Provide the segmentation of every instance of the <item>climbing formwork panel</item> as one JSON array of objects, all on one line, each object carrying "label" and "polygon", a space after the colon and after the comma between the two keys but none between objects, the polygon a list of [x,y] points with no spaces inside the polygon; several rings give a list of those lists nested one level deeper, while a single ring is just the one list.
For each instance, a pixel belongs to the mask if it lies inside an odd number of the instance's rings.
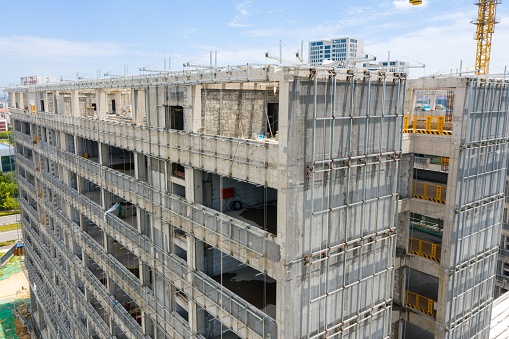
[{"label": "climbing formwork panel", "polygon": [[295,78],[292,90],[300,100],[291,101],[289,116],[298,112],[304,115],[304,144],[299,153],[306,164],[304,184],[302,251],[304,262],[302,282],[300,287],[302,308],[300,336],[314,338],[362,338],[366,337],[387,338],[390,332],[395,244],[395,223],[397,192],[398,165],[401,153],[404,96],[406,79],[396,75],[362,73],[338,74],[331,70],[318,70],[305,79]]}]

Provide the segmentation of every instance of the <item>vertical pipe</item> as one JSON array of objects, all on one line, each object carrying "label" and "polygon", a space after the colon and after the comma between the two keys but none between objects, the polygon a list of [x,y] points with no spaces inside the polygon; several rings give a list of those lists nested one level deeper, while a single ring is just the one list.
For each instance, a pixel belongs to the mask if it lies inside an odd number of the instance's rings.
[{"label": "vertical pipe", "polygon": [[[309,248],[308,248],[310,255],[313,251],[312,246],[313,223],[314,219],[314,190],[315,172],[314,168],[315,156],[315,149],[316,145],[315,141],[316,129],[317,103],[318,71],[314,72],[314,86],[313,109],[312,132],[311,138],[312,140],[311,159],[311,180],[310,184],[311,208],[311,215],[309,229]],[[307,305],[308,303],[307,312],[307,336],[309,339],[310,333],[311,301],[311,272],[312,268],[310,263],[308,267],[309,272],[308,279],[308,296]]]},{"label": "vertical pipe", "polygon": [[303,57],[304,59],[303,52],[303,40],[301,40],[301,47],[300,56],[302,60],[304,60]]},{"label": "vertical pipe", "polygon": [[282,40],[280,40],[279,43],[279,54],[280,58],[279,59],[279,63],[282,64]]}]

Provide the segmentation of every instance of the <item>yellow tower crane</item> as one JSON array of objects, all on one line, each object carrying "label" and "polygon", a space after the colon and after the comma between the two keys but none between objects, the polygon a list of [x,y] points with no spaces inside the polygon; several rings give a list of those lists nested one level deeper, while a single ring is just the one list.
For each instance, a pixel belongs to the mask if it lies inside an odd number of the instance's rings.
[{"label": "yellow tower crane", "polygon": [[477,26],[474,39],[475,38],[477,42],[476,53],[475,74],[484,74],[489,73],[489,67],[492,39],[495,24],[498,23],[496,16],[496,6],[502,1],[496,0],[477,0],[474,4],[478,6],[478,17],[471,22]]},{"label": "yellow tower crane", "polygon": [[[496,16],[496,6],[502,2],[499,0],[475,0],[474,4],[478,6],[478,15],[476,19],[472,20],[472,23],[476,25],[476,32],[474,38],[477,42],[476,53],[475,74],[484,74],[489,73],[489,67],[491,51],[492,37],[495,24],[499,22]],[[413,5],[421,5],[423,0],[409,0],[409,3]]]}]

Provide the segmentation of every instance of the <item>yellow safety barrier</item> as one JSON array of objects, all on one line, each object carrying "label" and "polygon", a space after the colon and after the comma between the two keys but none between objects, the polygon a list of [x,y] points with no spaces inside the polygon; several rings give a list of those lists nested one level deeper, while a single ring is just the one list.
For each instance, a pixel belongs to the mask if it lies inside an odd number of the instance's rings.
[{"label": "yellow safety barrier", "polygon": [[447,157],[441,157],[440,159],[440,163],[443,171],[448,171],[449,167],[449,158]]},{"label": "yellow safety barrier", "polygon": [[440,263],[441,255],[441,245],[432,243],[427,241],[415,238],[410,238],[409,243],[409,247],[408,252],[412,254],[430,259]]},{"label": "yellow safety barrier", "polygon": [[413,292],[405,291],[405,300],[404,305],[406,306],[427,314],[433,317],[436,317],[435,302],[434,300],[428,298]]},{"label": "yellow safety barrier", "polygon": [[412,197],[414,198],[431,201],[438,203],[445,204],[446,200],[446,186],[426,182],[416,181],[414,179],[412,190]]},{"label": "yellow safety barrier", "polygon": [[405,115],[403,123],[403,133],[418,133],[422,134],[443,135],[452,135],[452,116],[431,116],[411,115],[413,116]]}]

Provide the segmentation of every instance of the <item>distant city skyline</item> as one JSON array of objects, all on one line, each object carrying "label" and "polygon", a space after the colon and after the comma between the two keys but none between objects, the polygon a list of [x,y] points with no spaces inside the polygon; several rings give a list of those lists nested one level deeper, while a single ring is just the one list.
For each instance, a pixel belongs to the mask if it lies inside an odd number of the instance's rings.
[{"label": "distant city skyline", "polygon": [[[304,44],[303,59],[308,61],[308,41],[345,36],[356,37],[365,41],[364,50],[381,60],[386,60],[390,50],[391,59],[425,64],[426,68],[412,70],[412,76],[416,77],[438,73],[449,73],[458,70],[462,61],[463,71],[472,71],[475,57],[474,25],[469,22],[477,15],[477,8],[473,3],[459,0],[425,0],[422,6],[410,6],[407,0],[383,1],[366,0],[360,3],[351,1],[341,2],[268,1],[256,0],[216,2],[200,1],[149,1],[142,5],[138,2],[117,0],[68,3],[60,0],[39,1],[26,0],[2,4],[2,31],[0,38],[0,87],[18,84],[22,76],[45,76],[66,80],[101,77],[106,75],[140,74],[140,68],[182,70],[183,63],[209,65],[211,51],[217,51],[217,65],[227,65],[251,63],[277,63],[276,59],[265,59],[265,51],[279,56],[281,39],[283,58],[297,62],[295,52]],[[500,23],[496,25],[493,41],[491,68],[492,73],[503,73],[505,65],[509,63],[509,46],[504,42],[509,40],[509,4],[503,3],[496,8]]]}]

